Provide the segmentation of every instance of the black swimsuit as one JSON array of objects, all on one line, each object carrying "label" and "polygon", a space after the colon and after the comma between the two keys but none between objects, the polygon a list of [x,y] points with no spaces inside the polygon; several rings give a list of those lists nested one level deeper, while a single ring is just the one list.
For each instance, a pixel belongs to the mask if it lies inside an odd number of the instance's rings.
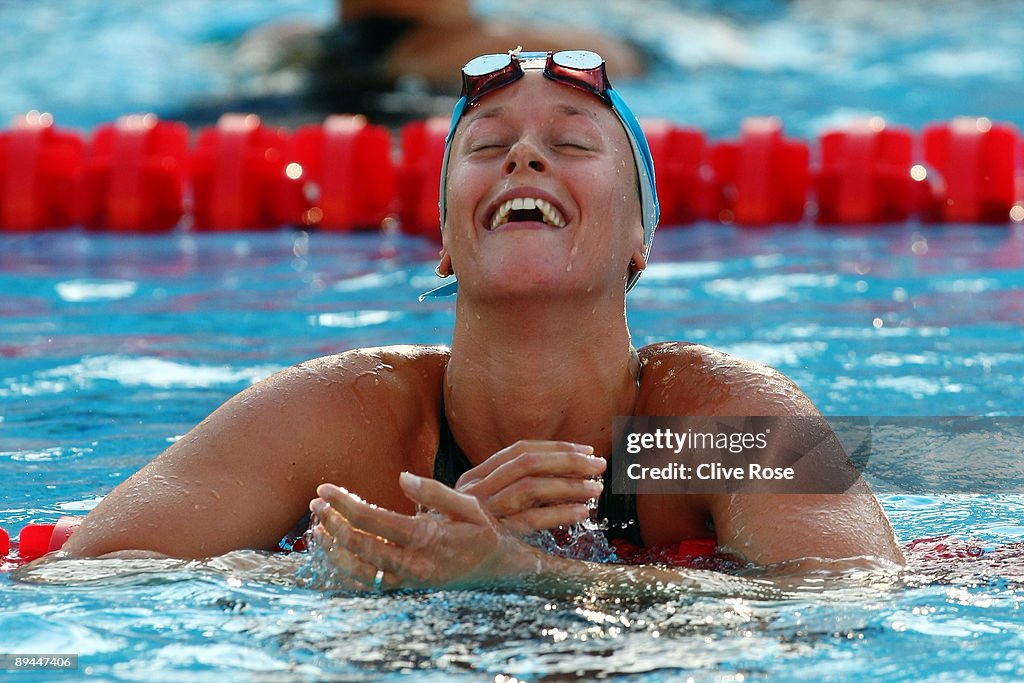
[{"label": "black swimsuit", "polygon": [[[387,69],[387,59],[393,48],[412,31],[418,27],[417,23],[408,19],[385,17],[381,16],[340,23],[321,36],[319,59],[309,68],[309,87],[306,97],[307,105],[319,110],[331,112],[358,112],[382,123],[400,123],[441,113],[423,103],[434,101],[429,97],[431,89],[422,84],[411,85],[416,79],[406,79],[407,84],[401,87]],[[410,86],[412,92],[404,92]]]},{"label": "black swimsuit", "polygon": [[[640,548],[644,546],[637,519],[635,492],[613,493],[612,467],[608,466],[603,475],[604,487],[598,502],[597,519],[605,520],[603,533],[609,541],[622,540]],[[433,466],[433,479],[453,488],[461,476],[473,466],[455,440],[446,418],[442,396],[439,418],[439,433],[438,446]],[[309,527],[311,516],[308,512],[292,530],[279,543],[279,548],[286,551],[299,550],[298,541]],[[620,489],[625,485],[621,483],[613,488]]]},{"label": "black swimsuit", "polygon": [[[608,466],[603,475],[604,488],[598,502],[597,516],[598,520],[606,520],[604,533],[609,541],[620,539],[642,548],[643,543],[636,514],[636,498],[634,493],[613,494],[612,467]],[[460,476],[474,466],[468,459],[453,437],[445,415],[442,398],[442,407],[439,418],[439,441],[433,469],[434,479],[453,488]]]}]

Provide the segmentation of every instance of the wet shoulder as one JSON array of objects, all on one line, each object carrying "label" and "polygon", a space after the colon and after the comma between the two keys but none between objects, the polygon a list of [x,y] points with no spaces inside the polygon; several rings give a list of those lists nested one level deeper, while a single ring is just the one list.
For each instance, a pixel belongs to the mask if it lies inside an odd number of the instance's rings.
[{"label": "wet shoulder", "polygon": [[[437,444],[437,417],[440,411],[442,379],[448,356],[447,347],[390,346],[358,349],[307,361],[283,371],[255,389],[267,397],[260,401],[263,419],[288,424],[308,450],[320,453],[317,460],[326,466],[322,479],[350,482],[352,488],[368,499],[392,504],[390,484],[402,469],[425,473],[429,470]],[[372,454],[373,468],[366,469],[368,454]],[[378,479],[389,481],[388,486],[374,482]]]},{"label": "wet shoulder", "polygon": [[[250,390],[248,399],[294,423],[308,424],[310,429],[326,438],[341,438],[359,430],[380,433],[409,432],[438,414],[443,374],[448,356],[448,348],[428,346],[390,346],[357,349],[307,361],[280,372]],[[383,422],[389,427],[385,432],[376,428]]]},{"label": "wet shoulder", "polygon": [[793,415],[818,414],[814,406],[794,382],[777,370],[761,363],[745,359],[699,344],[683,342],[661,342],[644,347],[638,351],[643,362],[641,411],[651,415]]},{"label": "wet shoulder", "polygon": [[292,368],[291,372],[299,383],[316,385],[370,402],[387,401],[391,412],[400,409],[407,401],[416,404],[426,404],[433,410],[434,396],[440,397],[442,377],[449,357],[449,349],[441,346],[398,345],[356,349],[308,361]]}]

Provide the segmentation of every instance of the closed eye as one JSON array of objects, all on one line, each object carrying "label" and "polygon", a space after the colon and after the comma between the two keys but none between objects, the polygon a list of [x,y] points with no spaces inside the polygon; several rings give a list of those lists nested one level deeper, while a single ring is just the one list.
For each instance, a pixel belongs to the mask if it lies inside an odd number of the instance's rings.
[{"label": "closed eye", "polygon": [[595,152],[596,150],[594,146],[586,143],[578,142],[561,142],[554,145],[554,146],[559,152],[573,155],[576,154],[589,154]]},{"label": "closed eye", "polygon": [[507,144],[496,142],[488,142],[486,143],[477,143],[470,145],[469,150],[470,153],[486,152],[493,150],[502,150],[508,148]]}]

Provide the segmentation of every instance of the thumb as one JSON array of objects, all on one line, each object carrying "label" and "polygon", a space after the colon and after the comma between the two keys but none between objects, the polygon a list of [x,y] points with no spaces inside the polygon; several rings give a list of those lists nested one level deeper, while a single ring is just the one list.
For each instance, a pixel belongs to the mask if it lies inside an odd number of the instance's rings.
[{"label": "thumb", "polygon": [[425,507],[442,513],[452,519],[478,524],[489,523],[488,517],[475,497],[460,493],[437,481],[418,476],[409,472],[401,472],[400,477],[400,485],[407,497],[414,502]]}]

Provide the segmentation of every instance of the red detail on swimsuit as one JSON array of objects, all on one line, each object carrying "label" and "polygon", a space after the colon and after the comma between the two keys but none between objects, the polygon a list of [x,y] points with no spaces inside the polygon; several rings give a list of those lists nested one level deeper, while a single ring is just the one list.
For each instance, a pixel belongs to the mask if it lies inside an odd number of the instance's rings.
[{"label": "red detail on swimsuit", "polygon": [[918,539],[906,544],[904,550],[908,553],[914,553],[928,559],[969,559],[983,557],[984,549],[967,541],[953,538],[948,535]]},{"label": "red detail on swimsuit", "polygon": [[291,546],[290,552],[302,552],[307,551],[308,547],[305,534],[297,538]]},{"label": "red detail on swimsuit", "polygon": [[734,556],[717,551],[717,540],[713,538],[695,538],[683,540],[679,543],[653,547],[640,547],[616,538],[611,542],[621,562],[625,564],[659,564],[668,566],[717,570],[733,569],[743,565],[742,561]]}]

